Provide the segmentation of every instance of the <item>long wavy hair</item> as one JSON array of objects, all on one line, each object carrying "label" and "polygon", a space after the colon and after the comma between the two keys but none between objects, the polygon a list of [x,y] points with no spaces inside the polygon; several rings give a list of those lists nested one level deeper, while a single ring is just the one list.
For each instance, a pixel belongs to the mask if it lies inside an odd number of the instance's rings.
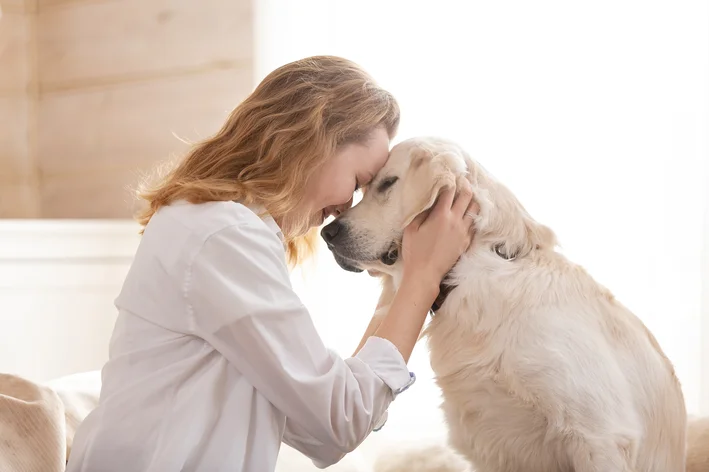
[{"label": "long wavy hair", "polygon": [[[311,176],[317,168],[334,155],[340,146],[364,141],[376,127],[385,127],[391,139],[397,131],[400,115],[399,106],[391,94],[377,85],[363,69],[349,60],[332,56],[315,56],[289,63],[271,72],[242,103],[234,109],[222,127],[215,135],[195,145],[174,167],[142,185],[137,195],[148,204],[137,214],[137,221],[144,227],[159,208],[179,200],[185,200],[194,204],[215,201],[237,201],[242,203],[263,205],[277,221],[286,215],[296,214]],[[316,232],[307,226],[307,221],[296,221],[285,235],[289,264],[296,265],[314,252]]]}]

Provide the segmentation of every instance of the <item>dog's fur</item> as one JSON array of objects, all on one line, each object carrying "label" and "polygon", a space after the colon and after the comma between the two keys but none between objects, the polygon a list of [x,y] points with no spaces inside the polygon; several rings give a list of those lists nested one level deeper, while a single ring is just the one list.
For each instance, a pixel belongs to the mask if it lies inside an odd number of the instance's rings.
[{"label": "dog's fur", "polygon": [[380,305],[388,305],[401,279],[401,261],[396,258],[404,227],[417,215],[431,208],[442,188],[455,186],[465,178],[471,182],[480,211],[475,221],[476,234],[472,245],[448,276],[456,286],[426,328],[432,366],[443,395],[451,445],[474,464],[478,472],[679,472],[685,470],[686,413],[682,392],[671,363],[644,324],[579,266],[557,252],[554,232],[531,217],[511,192],[454,143],[432,138],[417,138],[395,145],[387,163],[366,190],[361,202],[335,221],[340,232],[328,244],[340,266],[350,270],[369,270],[383,274],[384,288]]}]

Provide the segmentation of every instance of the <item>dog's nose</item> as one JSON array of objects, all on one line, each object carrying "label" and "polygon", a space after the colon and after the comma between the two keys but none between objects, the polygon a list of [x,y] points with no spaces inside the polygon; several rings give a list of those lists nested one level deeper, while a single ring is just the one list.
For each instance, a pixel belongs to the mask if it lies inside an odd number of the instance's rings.
[{"label": "dog's nose", "polygon": [[324,227],[321,231],[321,235],[327,244],[329,246],[333,245],[335,240],[341,232],[342,224],[339,220],[336,219],[329,224]]}]

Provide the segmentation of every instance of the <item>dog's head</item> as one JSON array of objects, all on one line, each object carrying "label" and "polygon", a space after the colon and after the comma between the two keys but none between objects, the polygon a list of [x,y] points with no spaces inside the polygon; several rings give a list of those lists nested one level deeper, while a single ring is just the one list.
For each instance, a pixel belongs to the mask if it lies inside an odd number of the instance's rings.
[{"label": "dog's head", "polygon": [[456,187],[456,183],[467,175],[466,159],[462,150],[454,144],[431,138],[419,138],[402,142],[394,147],[386,164],[364,191],[362,201],[325,227],[321,233],[339,265],[349,271],[373,270],[390,274],[398,260],[404,228],[418,215],[430,209],[443,189]]},{"label": "dog's head", "polygon": [[460,147],[452,142],[436,138],[413,138],[394,146],[386,164],[364,191],[361,202],[324,227],[321,233],[338,264],[344,269],[357,272],[367,270],[393,275],[397,270],[404,228],[418,215],[429,210],[433,205],[444,188],[457,188],[463,179],[470,180],[474,197],[481,209],[476,221],[476,246],[487,246],[499,256],[510,259],[525,255],[537,248],[555,246],[555,239],[552,232],[532,219],[509,190],[498,183]]}]

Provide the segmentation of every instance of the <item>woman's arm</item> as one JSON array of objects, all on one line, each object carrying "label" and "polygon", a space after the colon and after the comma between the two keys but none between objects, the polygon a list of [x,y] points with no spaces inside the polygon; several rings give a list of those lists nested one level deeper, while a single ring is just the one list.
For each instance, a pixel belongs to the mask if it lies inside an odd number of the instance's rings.
[{"label": "woman's arm", "polygon": [[[283,437],[283,442],[292,447],[298,450],[307,456],[317,461],[318,456],[322,454],[322,444],[313,438],[301,427],[291,419],[287,419],[286,425]],[[389,310],[396,292],[391,278],[386,275],[383,279],[382,291],[374,314],[359,345],[355,351],[353,357],[362,349],[366,342],[376,331]],[[381,416],[373,429],[376,430],[382,428],[388,417],[387,410]],[[329,464],[339,461],[344,454],[340,453],[337,457],[330,458]]]},{"label": "woman's arm", "polygon": [[379,423],[392,399],[412,382],[404,360],[394,345],[386,339],[370,337],[355,357],[344,360],[325,347],[315,328],[308,312],[291,288],[282,244],[260,220],[223,229],[209,237],[193,261],[184,284],[186,301],[191,309],[194,332],[225,357],[255,388],[261,396],[281,411],[302,434],[300,439],[294,437],[295,446],[308,455],[320,466],[332,464],[359,445]]},{"label": "woman's arm", "polygon": [[389,276],[382,276],[382,290],[373,316],[360,342],[353,355],[356,355],[364,345],[367,339],[375,333],[388,311],[396,293],[392,278]]},{"label": "woman's arm", "polygon": [[419,337],[429,310],[439,292],[440,279],[435,282],[426,278],[404,279],[387,312],[375,332],[373,336],[386,339],[396,346],[406,363],[412,354],[413,348]]},{"label": "woman's arm", "polygon": [[459,194],[455,196],[456,188],[447,188],[441,192],[434,207],[430,211],[420,214],[404,231],[402,246],[403,279],[386,314],[373,335],[389,340],[394,345],[407,363],[420,334],[426,317],[439,292],[440,283],[464,251],[469,247],[473,233],[473,216],[480,210],[473,200],[471,184],[464,178],[460,183]]}]

